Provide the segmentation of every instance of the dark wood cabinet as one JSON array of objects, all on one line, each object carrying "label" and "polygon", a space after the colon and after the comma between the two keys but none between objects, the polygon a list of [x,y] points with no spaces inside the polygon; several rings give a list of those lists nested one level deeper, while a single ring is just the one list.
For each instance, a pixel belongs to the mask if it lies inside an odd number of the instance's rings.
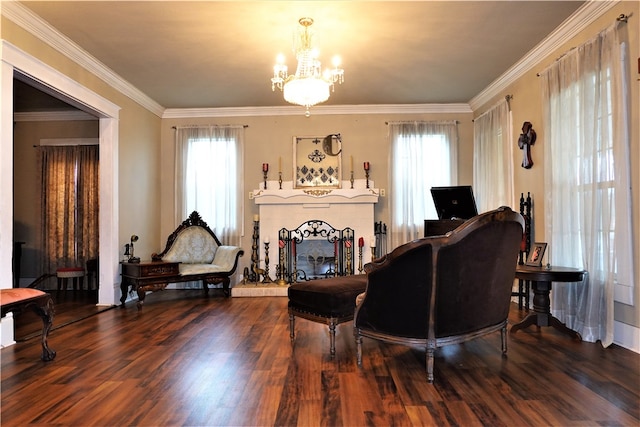
[{"label": "dark wood cabinet", "polygon": [[444,235],[448,232],[453,230],[464,223],[466,220],[458,219],[447,219],[443,220],[424,220],[424,237],[428,237]]},{"label": "dark wood cabinet", "polygon": [[122,271],[121,291],[122,293],[120,301],[123,306],[126,299],[127,292],[130,286],[132,291],[137,291],[139,297],[138,306],[140,307],[147,291],[153,291],[163,289],[170,283],[180,280],[179,266],[179,262],[149,261],[150,262],[131,263],[125,262],[121,263]]}]

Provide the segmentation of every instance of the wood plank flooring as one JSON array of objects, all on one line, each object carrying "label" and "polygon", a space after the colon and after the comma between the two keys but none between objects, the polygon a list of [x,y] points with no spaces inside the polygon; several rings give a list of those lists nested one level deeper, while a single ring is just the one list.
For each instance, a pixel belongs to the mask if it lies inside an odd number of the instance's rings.
[{"label": "wood plank flooring", "polygon": [[[509,336],[508,357],[501,357],[499,333],[467,343],[439,349],[436,353],[434,385],[426,382],[424,351],[364,339],[363,368],[357,368],[351,322],[337,327],[337,356],[330,359],[328,326],[297,318],[295,346],[289,342],[287,298],[225,298],[213,292],[207,299],[200,291],[169,290],[148,295],[142,312],[132,304],[95,315],[51,332],[49,345],[58,352],[54,362],[41,362],[39,339],[31,339],[1,350],[1,426],[413,426],[640,426],[640,355],[615,345],[605,350],[598,344],[576,342],[552,329],[531,327]],[[509,320],[516,323],[527,314],[513,306]]]},{"label": "wood plank flooring", "polygon": [[[113,307],[97,306],[97,290],[67,291],[45,290],[52,296],[55,306],[55,321],[52,329],[57,329],[99,313]],[[31,309],[17,315],[14,314],[15,334],[15,341],[21,341],[30,339],[41,334],[42,330],[42,320]]]}]

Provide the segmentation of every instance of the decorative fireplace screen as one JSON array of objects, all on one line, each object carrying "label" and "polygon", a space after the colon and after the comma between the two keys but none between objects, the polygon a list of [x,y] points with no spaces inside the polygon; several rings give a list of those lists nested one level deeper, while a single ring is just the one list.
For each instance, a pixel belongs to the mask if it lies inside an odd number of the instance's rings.
[{"label": "decorative fireplace screen", "polygon": [[357,256],[354,252],[354,230],[350,228],[339,230],[335,229],[328,223],[318,220],[311,220],[301,224],[298,228],[291,230],[283,228],[279,231],[279,259],[276,271],[277,277],[291,283],[329,277],[349,275],[354,274],[354,260]]}]

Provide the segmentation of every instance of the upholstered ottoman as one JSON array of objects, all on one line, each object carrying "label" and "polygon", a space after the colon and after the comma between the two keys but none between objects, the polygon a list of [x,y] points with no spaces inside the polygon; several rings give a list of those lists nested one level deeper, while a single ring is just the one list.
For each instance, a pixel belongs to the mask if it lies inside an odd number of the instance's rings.
[{"label": "upholstered ottoman", "polygon": [[289,287],[288,292],[289,301],[288,306],[290,325],[290,336],[293,343],[295,336],[295,316],[316,322],[328,324],[330,336],[330,353],[332,358],[335,354],[335,331],[336,325],[353,319],[354,315],[356,297],[366,290],[367,277],[364,273],[360,275],[342,276],[308,281],[294,284]]},{"label": "upholstered ottoman", "polygon": [[83,290],[84,285],[83,283],[84,281],[85,271],[83,267],[64,267],[62,268],[58,268],[56,271],[58,291],[63,290],[67,291],[68,279],[72,279],[73,283],[73,287],[74,291],[78,289],[78,280],[79,282],[79,289]]}]

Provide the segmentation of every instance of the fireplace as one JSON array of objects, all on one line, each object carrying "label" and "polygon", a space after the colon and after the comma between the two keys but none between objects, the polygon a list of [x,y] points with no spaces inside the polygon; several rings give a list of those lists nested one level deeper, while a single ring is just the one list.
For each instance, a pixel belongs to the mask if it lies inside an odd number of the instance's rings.
[{"label": "fireplace", "polygon": [[[286,235],[284,255],[293,250],[290,245],[295,241],[297,255],[303,250],[309,252],[306,261],[296,255],[296,262],[308,263],[304,270],[307,280],[311,276],[324,276],[336,273],[336,241],[338,246],[338,274],[358,274],[359,254],[358,243],[362,237],[365,243],[361,262],[365,264],[371,260],[370,243],[375,234],[374,208],[379,198],[379,190],[375,188],[373,181],[369,180],[369,189],[365,179],[355,179],[352,188],[336,188],[316,187],[294,188],[292,181],[267,181],[266,190],[262,182],[251,192],[250,197],[259,208],[257,231],[258,239],[255,250],[257,255],[251,260],[261,268],[266,267],[265,262],[268,258],[268,271],[275,283],[267,285],[252,286],[235,286],[232,290],[232,296],[264,296],[287,295],[285,286],[278,286],[276,269],[280,262],[280,233],[283,229],[291,232],[310,222],[322,223],[334,230],[333,234],[325,236],[315,235],[304,236],[296,234]],[[292,272],[301,268],[286,264],[285,281],[289,284],[291,279],[305,280],[298,275],[294,277]],[[347,252],[350,253],[351,266],[347,267]],[[270,242],[268,253],[265,250],[265,242]],[[349,181],[343,181],[347,186],[351,187]],[[347,241],[350,246],[347,251]],[[309,244],[309,250],[304,248]]]},{"label": "fireplace", "polygon": [[279,231],[278,242],[279,253],[276,274],[278,279],[284,279],[288,284],[309,280],[354,274],[356,260],[359,260],[358,264],[362,269],[362,253],[357,253],[354,243],[354,230],[350,228],[338,230],[322,220],[309,220],[292,230],[283,228]]}]

